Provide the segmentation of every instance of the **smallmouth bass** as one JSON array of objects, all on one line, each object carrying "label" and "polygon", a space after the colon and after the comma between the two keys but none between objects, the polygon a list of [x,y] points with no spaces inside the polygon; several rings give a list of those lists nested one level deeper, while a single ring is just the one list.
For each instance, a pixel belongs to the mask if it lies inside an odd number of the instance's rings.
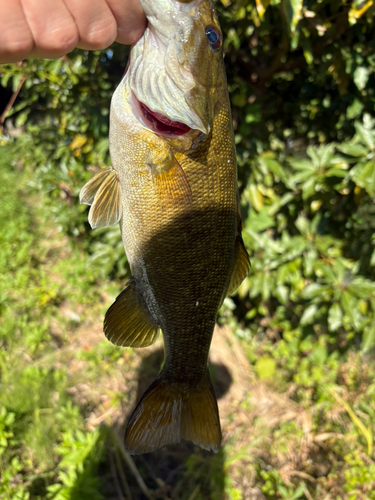
[{"label": "smallmouth bass", "polygon": [[112,99],[110,121],[110,151],[112,166],[102,170],[82,188],[80,202],[91,205],[89,220],[92,227],[102,227],[120,222],[122,237],[132,276],[105,316],[104,333],[109,340],[119,346],[145,347],[153,343],[161,330],[164,338],[165,360],[161,372],[142,397],[130,418],[125,433],[125,450],[131,454],[145,453],[184,439],[217,452],[222,441],[217,403],[208,369],[208,355],[217,313],[225,297],[236,289],[249,272],[249,261],[241,236],[234,139],[225,71],[222,55],[222,35],[212,0],[140,0],[148,20],[148,26],[143,36],[132,48],[128,68]]}]

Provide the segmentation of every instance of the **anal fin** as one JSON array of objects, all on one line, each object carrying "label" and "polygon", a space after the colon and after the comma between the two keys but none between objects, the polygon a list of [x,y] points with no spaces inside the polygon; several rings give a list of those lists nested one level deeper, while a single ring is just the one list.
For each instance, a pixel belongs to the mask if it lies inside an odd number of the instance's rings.
[{"label": "anal fin", "polygon": [[116,172],[111,167],[107,167],[96,174],[82,189],[80,193],[80,202],[91,206],[88,219],[92,229],[109,226],[116,224],[121,219],[121,204],[120,187]]},{"label": "anal fin", "polygon": [[108,310],[105,316],[104,323],[104,332],[108,340],[114,344],[119,346],[136,347],[145,347],[154,343],[158,335],[159,327],[152,321],[146,308],[142,303],[138,296],[135,286],[135,282],[133,278],[128,281],[127,285]]}]

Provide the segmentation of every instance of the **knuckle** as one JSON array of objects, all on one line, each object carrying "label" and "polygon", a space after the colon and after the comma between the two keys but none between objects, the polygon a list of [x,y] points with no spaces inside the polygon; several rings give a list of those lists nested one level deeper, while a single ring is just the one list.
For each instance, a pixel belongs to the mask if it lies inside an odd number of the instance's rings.
[{"label": "knuckle", "polygon": [[117,34],[117,26],[114,21],[103,25],[98,25],[94,26],[85,34],[81,38],[81,42],[85,44],[89,48],[97,50],[101,50],[106,48],[113,43],[116,38]]},{"label": "knuckle", "polygon": [[16,38],[12,37],[11,39],[2,41],[0,44],[0,51],[2,54],[6,54],[8,58],[14,59],[15,61],[20,60],[25,57],[30,53],[33,48],[34,44],[31,34],[28,36],[18,37]]},{"label": "knuckle", "polygon": [[43,50],[49,51],[54,53],[63,55],[69,52],[74,49],[78,42],[78,32],[67,32],[64,30],[60,31],[58,30],[53,33],[53,37],[51,34],[47,33],[38,40],[36,40],[36,45]]},{"label": "knuckle", "polygon": [[77,44],[79,40],[78,32],[74,24],[70,24],[72,25],[60,27],[50,31],[45,31],[41,33],[37,36],[35,40],[35,44],[37,47],[39,49],[53,53],[57,55],[63,55],[69,52],[74,49]]}]

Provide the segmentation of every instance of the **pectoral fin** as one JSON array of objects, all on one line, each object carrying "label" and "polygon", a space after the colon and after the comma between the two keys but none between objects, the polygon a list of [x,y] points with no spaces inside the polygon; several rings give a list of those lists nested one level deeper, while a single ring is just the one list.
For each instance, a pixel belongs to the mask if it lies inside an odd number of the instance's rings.
[{"label": "pectoral fin", "polygon": [[80,202],[91,206],[88,219],[92,229],[96,228],[110,226],[115,224],[121,219],[121,204],[120,187],[116,173],[111,166],[102,170],[93,177],[82,189],[80,193]]},{"label": "pectoral fin", "polygon": [[159,328],[151,319],[146,307],[142,303],[138,296],[135,286],[135,282],[132,277],[128,282],[126,287],[116,299],[116,300],[108,310],[105,316],[104,323],[104,332],[109,341],[118,346],[137,347],[145,347],[150,345],[157,339]]},{"label": "pectoral fin", "polygon": [[171,205],[175,207],[184,206],[192,202],[192,195],[190,186],[186,174],[174,155],[171,150],[169,150],[167,156],[160,161],[154,163],[150,163],[151,172],[154,185],[162,204],[165,205]]},{"label": "pectoral fin", "polygon": [[112,170],[112,167],[107,167],[102,169],[89,180],[84,186],[81,190],[79,196],[81,205],[82,204],[92,205],[95,196],[97,192],[101,185]]}]

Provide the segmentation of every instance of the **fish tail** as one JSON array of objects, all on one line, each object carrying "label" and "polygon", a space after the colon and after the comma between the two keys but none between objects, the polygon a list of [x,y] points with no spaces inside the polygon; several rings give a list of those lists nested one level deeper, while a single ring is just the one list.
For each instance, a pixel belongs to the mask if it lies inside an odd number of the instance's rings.
[{"label": "fish tail", "polygon": [[138,454],[147,453],[170,444],[178,443],[183,439],[190,441],[208,450],[218,452],[221,440],[221,433],[217,402],[208,370],[207,375],[203,383],[194,391],[187,392],[169,384],[162,378],[162,374],[154,381],[144,394],[130,418],[125,433],[125,451],[130,454]]}]

